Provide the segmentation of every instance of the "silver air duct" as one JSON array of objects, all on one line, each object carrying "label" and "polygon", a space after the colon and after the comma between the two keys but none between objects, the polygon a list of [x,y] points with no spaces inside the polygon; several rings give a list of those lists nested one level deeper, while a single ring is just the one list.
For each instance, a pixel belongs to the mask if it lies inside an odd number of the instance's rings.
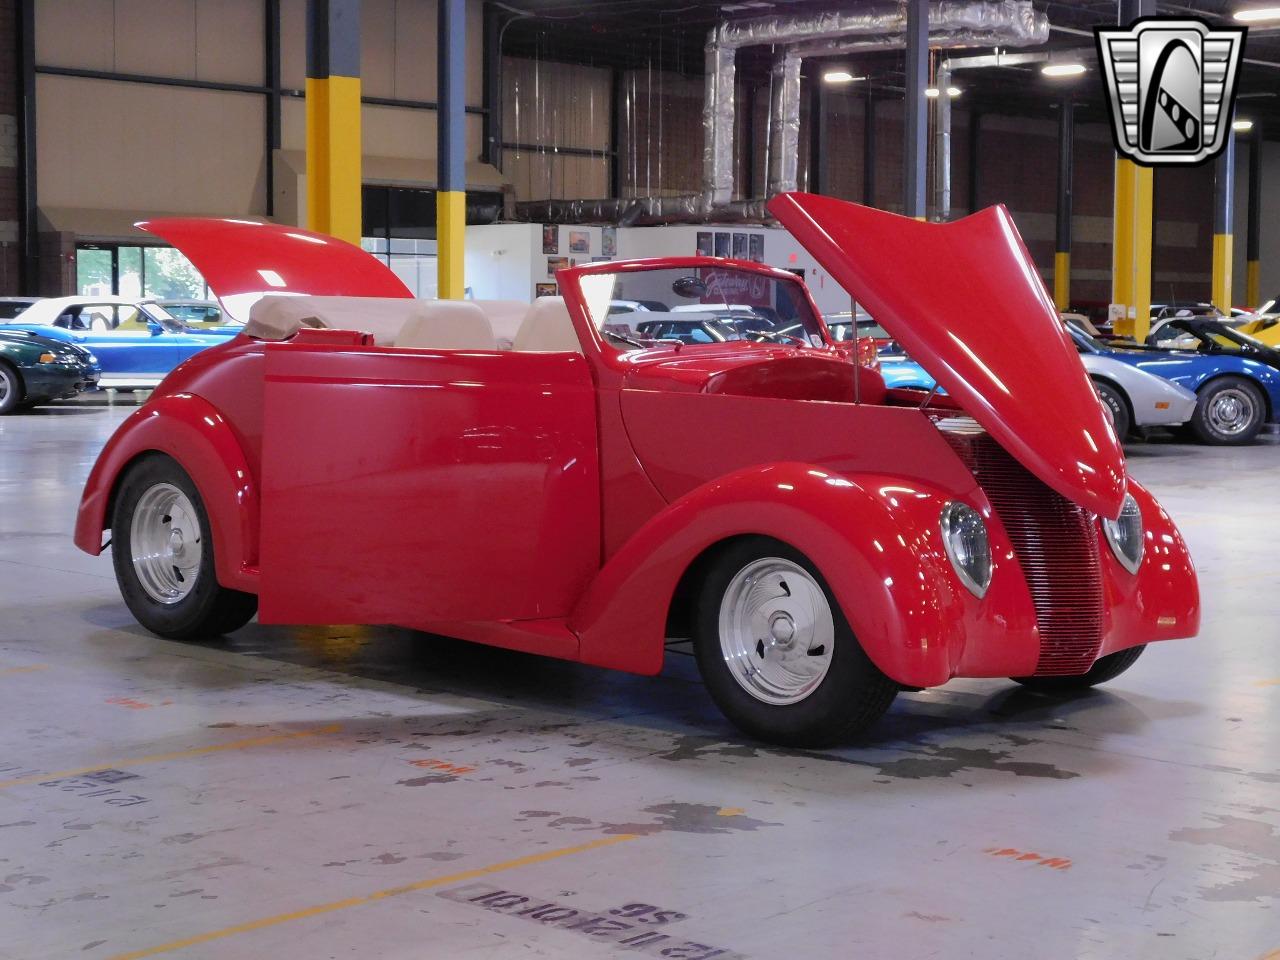
[{"label": "silver air duct", "polygon": [[[830,41],[834,53],[838,41],[857,36],[876,35],[876,41],[856,49],[889,49],[902,45],[906,24],[905,10],[899,5],[883,5],[856,12],[758,18],[722,23],[710,32],[706,48],[706,94],[704,106],[704,194],[707,205],[713,208],[728,202],[733,194],[733,156],[735,55],[738,48],[770,44],[800,45],[808,41]],[[1001,0],[997,2],[955,2],[944,0],[931,5],[929,13],[930,45],[951,47],[993,44],[1021,46],[1043,43],[1048,39],[1048,15],[1036,12],[1029,0]],[[790,121],[775,117],[773,122],[785,131]],[[771,182],[787,182],[781,170],[775,178],[771,169]],[[795,124],[798,132],[799,97],[797,92]]]}]

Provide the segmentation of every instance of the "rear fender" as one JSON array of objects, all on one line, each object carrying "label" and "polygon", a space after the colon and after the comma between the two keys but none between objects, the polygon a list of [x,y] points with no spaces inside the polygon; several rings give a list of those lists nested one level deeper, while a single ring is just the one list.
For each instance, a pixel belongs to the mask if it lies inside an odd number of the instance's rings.
[{"label": "rear fender", "polygon": [[667,615],[673,594],[685,571],[709,549],[722,542],[741,535],[765,535],[784,541],[807,556],[819,570],[871,660],[887,675],[902,683],[922,686],[946,682],[963,653],[966,598],[942,550],[938,519],[942,506],[952,497],[913,480],[869,474],[836,475],[813,465],[790,462],[747,468],[705,484],[676,501],[648,521],[609,560],[570,617],[570,626],[580,638],[579,658],[586,663],[651,675],[662,669]]},{"label": "rear fender", "polygon": [[177,393],[152,399],[123,423],[104,448],[88,478],[76,520],[75,545],[94,556],[103,552],[102,534],[110,523],[109,512],[121,475],[133,460],[148,452],[161,452],[175,459],[191,477],[203,501],[213,535],[218,582],[226,587],[255,593],[257,588],[259,493],[242,448],[226,419],[207,400],[189,393]]}]

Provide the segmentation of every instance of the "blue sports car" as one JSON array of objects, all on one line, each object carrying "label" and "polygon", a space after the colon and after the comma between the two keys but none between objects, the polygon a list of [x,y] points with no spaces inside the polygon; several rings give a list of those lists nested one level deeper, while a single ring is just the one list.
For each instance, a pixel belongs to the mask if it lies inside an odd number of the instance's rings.
[{"label": "blue sports car", "polygon": [[200,350],[225,342],[233,331],[196,333],[153,301],[139,301],[115,296],[50,298],[37,301],[14,318],[0,321],[0,329],[28,330],[49,338],[77,344],[90,350],[99,360],[102,371],[99,386],[125,389],[144,389],[156,386],[170,370]]},{"label": "blue sports car", "polygon": [[1084,352],[1110,357],[1186,387],[1197,394],[1197,405],[1188,427],[1203,444],[1236,445],[1253,442],[1264,424],[1280,417],[1280,352],[1218,321],[1206,318],[1188,317],[1170,321],[1198,345],[1192,349],[1163,349],[1131,345],[1121,346],[1091,337],[1077,326],[1067,323],[1072,335]]}]

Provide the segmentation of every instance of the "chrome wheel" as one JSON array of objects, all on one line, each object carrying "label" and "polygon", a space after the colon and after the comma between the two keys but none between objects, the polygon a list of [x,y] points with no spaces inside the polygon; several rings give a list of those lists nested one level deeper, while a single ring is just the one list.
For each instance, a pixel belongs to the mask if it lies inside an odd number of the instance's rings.
[{"label": "chrome wheel", "polygon": [[170,483],[158,483],[146,489],[139,499],[133,513],[130,529],[130,544],[133,567],[140,585],[150,598],[162,604],[174,604],[186,597],[195,586],[200,571],[202,556],[202,533],[197,513],[191,501],[183,491]]},{"label": "chrome wheel", "polygon": [[734,680],[754,698],[771,705],[788,705],[805,699],[821,684],[831,666],[835,635],[834,617],[825,592],[809,572],[793,561],[766,556],[743,567],[730,581],[721,600],[719,615],[719,636],[721,652]]},{"label": "chrome wheel", "polygon": [[1232,386],[1219,390],[1211,399],[1205,414],[1208,424],[1213,431],[1225,437],[1233,437],[1244,433],[1252,424],[1256,414],[1255,399],[1246,389]]},{"label": "chrome wheel", "polygon": [[15,387],[11,376],[5,368],[3,364],[0,364],[0,407],[4,406],[10,395],[14,391]]}]

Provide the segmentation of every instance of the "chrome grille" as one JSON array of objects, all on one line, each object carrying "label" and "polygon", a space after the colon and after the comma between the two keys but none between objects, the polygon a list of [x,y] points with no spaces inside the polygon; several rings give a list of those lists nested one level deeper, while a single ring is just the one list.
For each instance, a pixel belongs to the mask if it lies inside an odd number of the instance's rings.
[{"label": "chrome grille", "polygon": [[1079,675],[1088,671],[1098,656],[1102,638],[1102,587],[1099,551],[1093,515],[1044,484],[977,426],[957,418],[937,424],[977,479],[1012,541],[1035,606],[1040,635],[1040,652],[1036,675]]}]

